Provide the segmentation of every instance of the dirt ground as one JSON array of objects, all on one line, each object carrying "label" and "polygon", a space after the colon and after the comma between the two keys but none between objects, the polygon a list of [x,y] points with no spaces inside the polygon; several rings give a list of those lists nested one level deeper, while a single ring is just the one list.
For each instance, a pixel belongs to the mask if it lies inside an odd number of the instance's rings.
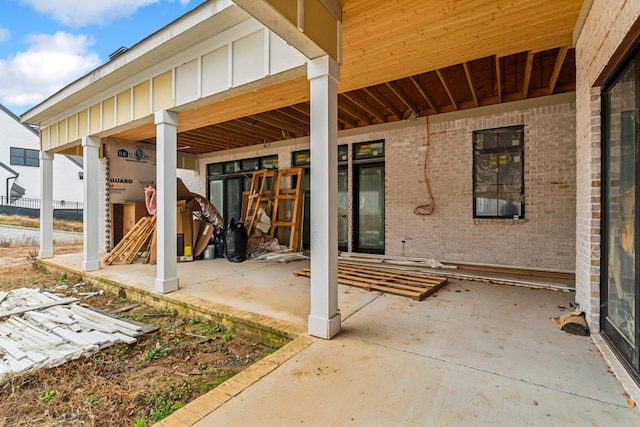
[{"label": "dirt ground", "polygon": [[[274,350],[231,334],[218,324],[196,318],[184,318],[168,310],[159,310],[138,304],[108,293],[90,297],[82,298],[82,302],[99,309],[158,327],[156,331],[142,336],[132,345],[118,344],[104,349],[88,357],[82,357],[55,368],[44,369],[0,379],[0,426],[129,426],[142,427],[152,425]],[[57,293],[76,297],[99,290],[82,283],[78,277],[51,274],[38,266],[36,256],[38,248],[34,246],[0,247],[0,292],[17,288],[56,288]],[[81,245],[55,245],[56,254],[81,251]]]}]

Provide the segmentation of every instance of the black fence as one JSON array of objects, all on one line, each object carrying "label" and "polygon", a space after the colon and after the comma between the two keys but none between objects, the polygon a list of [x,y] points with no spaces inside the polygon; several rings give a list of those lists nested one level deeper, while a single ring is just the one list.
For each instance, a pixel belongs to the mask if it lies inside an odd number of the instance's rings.
[{"label": "black fence", "polygon": [[[0,205],[9,205],[9,206],[39,210],[41,201],[40,199],[32,198],[24,198],[24,197],[16,199],[13,198],[9,201],[6,196],[0,196]],[[61,200],[53,200],[53,209],[76,210],[82,211],[83,207],[83,202],[72,202]]]},{"label": "black fence", "polygon": [[[0,196],[0,214],[11,215],[17,215],[26,216],[32,218],[39,218],[40,214],[40,199],[28,198],[20,198],[7,203],[7,198],[4,196]],[[53,217],[57,219],[64,219],[69,220],[82,221],[83,217],[83,202],[53,201]]]}]

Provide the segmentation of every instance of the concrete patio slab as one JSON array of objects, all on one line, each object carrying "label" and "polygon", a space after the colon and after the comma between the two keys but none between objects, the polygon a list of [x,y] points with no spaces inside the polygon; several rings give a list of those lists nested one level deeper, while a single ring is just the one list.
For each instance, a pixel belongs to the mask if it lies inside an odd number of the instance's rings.
[{"label": "concrete patio slab", "polygon": [[[640,412],[627,400],[640,398],[636,387],[625,389],[610,369],[591,337],[572,336],[558,329],[550,319],[571,310],[574,294],[568,289],[563,291],[453,279],[444,288],[422,301],[339,285],[339,304],[343,320],[341,333],[330,342],[305,335],[309,303],[309,279],[292,275],[293,271],[308,267],[308,261],[231,263],[221,259],[178,264],[180,290],[162,295],[163,301],[183,301],[273,324],[297,338],[250,369],[202,397],[156,425],[161,426],[273,426],[292,425],[331,426],[532,425],[640,426]],[[135,264],[103,267],[89,276],[143,291],[155,299],[158,295],[153,288],[156,266]],[[57,256],[46,264],[80,272],[81,254]]]}]

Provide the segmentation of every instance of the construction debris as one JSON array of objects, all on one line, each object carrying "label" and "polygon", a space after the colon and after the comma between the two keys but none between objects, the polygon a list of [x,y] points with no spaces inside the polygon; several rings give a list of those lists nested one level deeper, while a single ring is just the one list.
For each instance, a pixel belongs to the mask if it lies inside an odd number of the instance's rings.
[{"label": "construction debris", "polygon": [[67,361],[90,355],[101,349],[119,342],[134,343],[137,337],[157,328],[127,321],[85,306],[78,305],[76,298],[66,298],[55,294],[34,289],[21,288],[3,294],[3,298],[0,304],[0,382],[5,375],[29,371],[39,368],[48,368],[60,365]]},{"label": "construction debris", "polygon": [[[360,287],[369,291],[379,291],[408,297],[418,301],[422,300],[444,286],[447,282],[447,278],[434,276],[419,272],[414,272],[400,271],[382,266],[375,266],[351,265],[340,260],[338,261],[338,284]],[[300,276],[311,277],[311,272],[309,268],[294,272],[294,276]]]},{"label": "construction debris", "polygon": [[141,218],[125,236],[103,260],[105,265],[109,265],[122,259],[123,263],[130,264],[137,258],[143,255],[148,256],[150,250],[152,237],[155,231],[156,225],[156,216]]}]

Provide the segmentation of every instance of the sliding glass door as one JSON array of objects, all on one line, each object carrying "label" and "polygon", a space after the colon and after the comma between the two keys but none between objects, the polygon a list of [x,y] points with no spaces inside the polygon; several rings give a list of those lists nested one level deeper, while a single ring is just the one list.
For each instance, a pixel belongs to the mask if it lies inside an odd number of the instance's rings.
[{"label": "sliding glass door", "polygon": [[602,115],[603,121],[603,213],[602,217],[603,251],[602,273],[601,277],[602,299],[601,328],[629,370],[636,378],[640,378],[640,357],[638,337],[639,325],[638,307],[640,301],[639,258],[635,255],[640,250],[638,234],[635,229],[640,218],[638,206],[639,194],[636,190],[640,176],[640,130],[637,125],[640,102],[640,58],[636,53],[611,83],[607,85],[602,95],[603,103]]}]

